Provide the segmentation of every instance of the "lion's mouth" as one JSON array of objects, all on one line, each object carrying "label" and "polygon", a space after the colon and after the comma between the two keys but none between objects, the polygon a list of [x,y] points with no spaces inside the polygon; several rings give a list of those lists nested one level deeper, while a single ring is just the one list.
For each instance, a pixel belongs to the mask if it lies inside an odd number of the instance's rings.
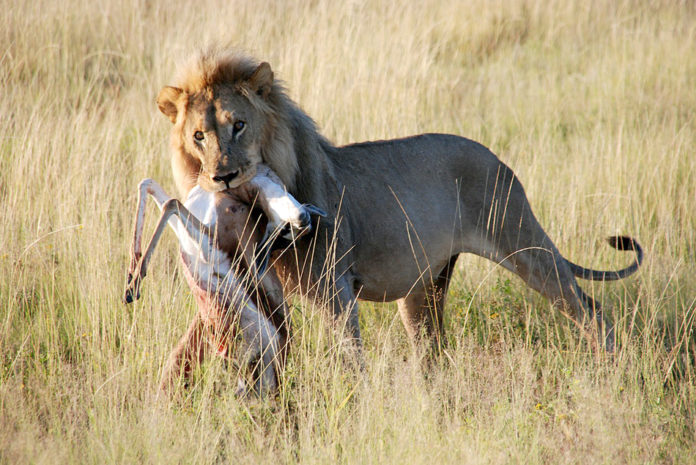
[{"label": "lion's mouth", "polygon": [[230,183],[238,177],[240,173],[240,170],[235,170],[225,175],[218,175],[211,178],[213,182],[220,183],[224,183],[226,189],[230,189]]},{"label": "lion's mouth", "polygon": [[238,187],[251,180],[254,177],[256,169],[250,169],[244,170],[240,168],[223,175],[218,175],[212,176],[201,173],[201,177],[199,179],[199,185],[205,189],[212,192],[220,192]]}]

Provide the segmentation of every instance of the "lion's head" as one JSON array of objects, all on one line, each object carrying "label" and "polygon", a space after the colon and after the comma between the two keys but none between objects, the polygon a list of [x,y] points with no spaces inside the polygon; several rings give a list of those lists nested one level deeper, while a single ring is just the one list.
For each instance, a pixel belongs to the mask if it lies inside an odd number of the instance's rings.
[{"label": "lion's head", "polygon": [[244,184],[255,175],[257,164],[266,161],[277,170],[286,186],[293,187],[297,165],[289,125],[284,122],[282,109],[287,98],[281,86],[275,79],[270,66],[234,52],[208,50],[199,53],[180,72],[175,86],[167,86],[162,89],[157,100],[159,108],[174,124],[172,131],[173,165],[176,181],[183,194],[197,183],[206,190],[214,192]]}]

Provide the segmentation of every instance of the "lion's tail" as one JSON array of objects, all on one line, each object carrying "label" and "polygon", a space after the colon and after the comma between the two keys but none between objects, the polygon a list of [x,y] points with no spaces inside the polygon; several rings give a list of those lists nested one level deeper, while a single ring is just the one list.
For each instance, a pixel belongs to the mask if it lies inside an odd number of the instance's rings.
[{"label": "lion's tail", "polygon": [[576,277],[587,280],[604,281],[613,281],[622,279],[636,272],[641,264],[643,259],[643,250],[637,241],[631,237],[623,236],[612,236],[607,238],[608,243],[614,248],[621,251],[627,251],[631,250],[635,252],[636,257],[633,263],[627,267],[616,271],[599,271],[585,268],[568,261],[571,270]]}]

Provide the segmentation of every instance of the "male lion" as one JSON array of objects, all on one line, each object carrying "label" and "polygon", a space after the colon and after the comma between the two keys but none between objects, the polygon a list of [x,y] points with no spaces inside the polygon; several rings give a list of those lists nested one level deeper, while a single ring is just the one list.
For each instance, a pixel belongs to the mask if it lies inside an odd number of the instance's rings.
[{"label": "male lion", "polygon": [[356,298],[380,302],[398,300],[399,313],[412,341],[424,335],[437,344],[443,332],[443,311],[448,285],[458,255],[465,251],[488,258],[520,276],[530,286],[554,302],[560,300],[570,307],[579,321],[593,317],[601,331],[605,331],[609,348],[613,346],[613,331],[608,323],[603,329],[600,306],[578,286],[575,277],[594,280],[617,280],[636,272],[642,260],[642,250],[634,239],[619,236],[608,239],[617,250],[633,250],[637,257],[631,265],[618,271],[595,271],[575,265],[564,258],[536,220],[523,189],[513,172],[485,147],[463,137],[440,134],[425,134],[401,139],[353,144],[337,148],[319,133],[313,120],[291,101],[268,65],[234,52],[209,50],[198,53],[182,70],[174,87],[164,87],[158,97],[158,107],[174,124],[171,132],[172,162],[176,183],[183,196],[196,184],[210,191],[218,191],[243,184],[253,177],[258,163],[266,163],[277,173],[291,194],[304,203],[311,203],[328,212],[328,218],[319,222],[314,233],[297,242],[297,256],[283,255],[276,266],[286,283],[298,286],[301,292],[329,297],[329,306],[335,316],[347,313],[347,326],[354,339],[360,340]]}]

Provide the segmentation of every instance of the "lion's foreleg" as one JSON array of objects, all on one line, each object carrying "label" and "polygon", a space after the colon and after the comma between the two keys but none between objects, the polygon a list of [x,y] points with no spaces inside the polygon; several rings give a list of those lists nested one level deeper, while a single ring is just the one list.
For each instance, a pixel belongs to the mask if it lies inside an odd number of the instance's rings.
[{"label": "lion's foreleg", "polygon": [[356,296],[353,290],[352,284],[352,280],[344,275],[335,281],[329,279],[323,280],[319,283],[319,301],[325,305],[336,328],[349,338],[349,342],[360,358],[362,350],[362,342],[359,321],[359,308]]},{"label": "lion's foreleg", "polygon": [[251,370],[254,389],[260,396],[276,390],[278,386],[279,361],[279,337],[276,329],[269,320],[260,313],[250,301],[241,306],[239,325],[243,341],[239,355],[241,366],[247,366]]},{"label": "lion's foreleg", "polygon": [[180,379],[182,379],[187,382],[190,378],[195,368],[203,361],[205,354],[205,327],[200,315],[198,313],[195,318],[184,335],[179,341],[177,345],[170,355],[163,371],[160,384],[161,391],[169,392],[175,387]]},{"label": "lion's foreleg", "polygon": [[259,303],[259,309],[272,324],[276,330],[279,342],[278,357],[278,361],[279,371],[283,370],[287,355],[291,326],[290,318],[284,296],[282,284],[273,268],[268,268],[264,274],[259,277],[258,287]]}]

